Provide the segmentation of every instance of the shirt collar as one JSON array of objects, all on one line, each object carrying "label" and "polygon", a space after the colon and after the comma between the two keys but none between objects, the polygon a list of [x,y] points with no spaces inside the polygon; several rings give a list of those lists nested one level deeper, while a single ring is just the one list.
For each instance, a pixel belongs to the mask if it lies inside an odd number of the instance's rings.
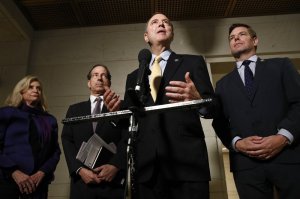
[{"label": "shirt collar", "polygon": [[[249,60],[255,63],[257,62],[258,56],[256,55],[254,55],[247,59],[248,60]],[[244,60],[242,61],[240,61],[236,62],[236,65],[238,69],[240,69]]]},{"label": "shirt collar", "polygon": [[[90,99],[91,103],[95,103],[95,99],[99,97],[93,96],[95,95],[90,95]],[[103,96],[101,96],[100,97],[103,101]]]},{"label": "shirt collar", "polygon": [[[166,50],[162,52],[159,56],[163,59],[161,60],[167,61],[169,58],[172,52],[172,50],[168,49],[170,50]],[[152,58],[150,64],[151,62],[151,66],[153,62],[156,56],[157,55],[152,54]]]}]

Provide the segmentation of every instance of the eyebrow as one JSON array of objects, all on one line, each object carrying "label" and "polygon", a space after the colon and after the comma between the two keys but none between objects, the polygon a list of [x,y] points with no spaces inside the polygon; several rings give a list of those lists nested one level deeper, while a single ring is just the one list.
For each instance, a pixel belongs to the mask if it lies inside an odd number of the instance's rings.
[{"label": "eyebrow", "polygon": [[[166,18],[162,19],[161,21],[165,22],[169,22],[170,24],[170,20]],[[149,23],[160,20],[156,18],[153,19],[149,21]]]}]

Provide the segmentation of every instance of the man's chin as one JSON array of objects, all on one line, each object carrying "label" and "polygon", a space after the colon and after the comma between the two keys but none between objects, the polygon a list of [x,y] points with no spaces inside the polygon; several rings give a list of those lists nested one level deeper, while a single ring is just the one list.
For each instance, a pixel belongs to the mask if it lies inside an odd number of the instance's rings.
[{"label": "man's chin", "polygon": [[100,88],[102,89],[98,88],[100,89],[94,90],[99,94],[104,94],[105,90],[104,88]]},{"label": "man's chin", "polygon": [[242,53],[240,52],[232,52],[232,56],[237,59],[240,58],[240,57]]}]

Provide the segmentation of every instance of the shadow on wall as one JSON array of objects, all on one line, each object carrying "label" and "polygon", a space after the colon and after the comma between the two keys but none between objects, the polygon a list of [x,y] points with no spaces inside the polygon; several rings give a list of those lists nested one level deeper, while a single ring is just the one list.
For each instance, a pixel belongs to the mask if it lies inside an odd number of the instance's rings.
[{"label": "shadow on wall", "polygon": [[216,28],[221,26],[219,25],[222,23],[215,19],[213,23],[208,21],[197,23],[197,21],[182,21],[178,22],[175,26],[175,36],[174,40],[176,44],[176,48],[180,50],[181,52],[186,53],[194,53],[206,55],[215,54],[216,49],[220,47],[220,40],[222,44],[227,41],[227,30],[226,28],[222,30]]}]

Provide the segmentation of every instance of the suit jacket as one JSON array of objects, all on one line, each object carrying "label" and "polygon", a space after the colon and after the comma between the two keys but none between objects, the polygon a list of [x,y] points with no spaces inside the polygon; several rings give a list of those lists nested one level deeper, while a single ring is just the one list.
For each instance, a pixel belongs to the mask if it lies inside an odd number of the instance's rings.
[{"label": "suit jacket", "polygon": [[[88,139],[93,135],[93,131],[92,122],[81,122],[83,123],[69,124],[64,125],[61,137],[65,156],[70,175],[73,181],[77,181],[80,179],[76,172],[80,167],[84,167],[83,163],[76,159],[76,156],[80,148],[83,141],[87,142]],[[100,166],[104,164],[111,164],[117,167],[122,170],[126,169],[126,150],[118,146],[122,137],[121,129],[117,121],[99,121],[96,128],[96,133],[105,141],[109,144],[109,143],[113,142],[117,147],[117,153],[113,154],[106,149],[102,148],[97,162],[96,162],[94,167]],[[71,105],[67,111],[66,118],[81,116],[91,115],[91,105],[90,100]],[[118,180],[117,184],[120,184],[120,180],[123,176],[122,172],[120,171],[114,180]],[[102,109],[102,113],[108,112],[104,104]]]},{"label": "suit jacket", "polygon": [[[174,111],[157,114],[152,114],[140,117],[138,117],[138,135],[136,145],[136,163],[137,173],[136,177],[139,182],[144,182],[150,179],[156,167],[160,169],[165,178],[172,180],[197,181],[206,181],[210,180],[210,176],[207,151],[206,144],[204,138],[204,134],[200,120],[198,110],[186,110],[182,111]],[[147,79],[146,83],[145,99],[145,106],[150,106],[169,103],[166,94],[165,88],[170,80],[179,81],[185,81],[185,77],[186,72],[190,72],[190,77],[194,82],[197,89],[203,98],[212,97],[214,93],[209,77],[205,61],[202,56],[184,55],[178,55],[173,52],[170,56],[165,69],[161,82],[156,103],[154,103],[149,90],[149,83]],[[136,83],[138,71],[137,69],[127,76],[126,89],[134,88]],[[133,101],[126,91],[124,100],[125,106],[129,107],[133,105]]]},{"label": "suit jacket", "polygon": [[37,113],[43,115],[43,119],[47,122],[48,127],[50,131],[50,138],[49,142],[44,142],[43,145],[44,152],[46,152],[42,154],[46,157],[38,157],[41,162],[37,163],[41,165],[35,165],[36,160],[32,152],[32,147],[29,140],[30,133],[29,133],[31,118],[36,116],[38,114],[35,113],[23,110],[21,108],[11,107],[4,107],[0,109],[0,178],[6,178],[12,176],[6,176],[7,174],[11,174],[10,172],[18,169],[27,174],[27,175],[31,175],[38,170],[44,171],[45,175],[44,182],[50,183],[51,180],[53,180],[53,174],[55,170],[60,157],[60,153],[61,153],[58,142],[58,128],[56,119],[51,115],[45,112],[40,111]]},{"label": "suit jacket", "polygon": [[[279,129],[283,128],[289,131],[294,137],[294,141],[291,145],[284,148],[282,152],[272,159],[267,161],[273,163],[300,163],[300,147],[299,143],[300,139],[300,78],[298,73],[293,66],[289,59],[285,58],[276,58],[272,59],[257,59],[254,81],[254,93],[252,97],[248,97],[242,81],[236,68],[217,83],[216,89],[216,93],[220,100],[222,105],[220,114],[214,119],[213,124],[215,131],[226,147],[231,149],[231,141],[236,136],[243,138],[254,135],[263,136],[263,137],[277,134]],[[251,168],[256,166],[264,161],[248,157],[240,153],[230,150],[230,163],[232,171]]]}]

